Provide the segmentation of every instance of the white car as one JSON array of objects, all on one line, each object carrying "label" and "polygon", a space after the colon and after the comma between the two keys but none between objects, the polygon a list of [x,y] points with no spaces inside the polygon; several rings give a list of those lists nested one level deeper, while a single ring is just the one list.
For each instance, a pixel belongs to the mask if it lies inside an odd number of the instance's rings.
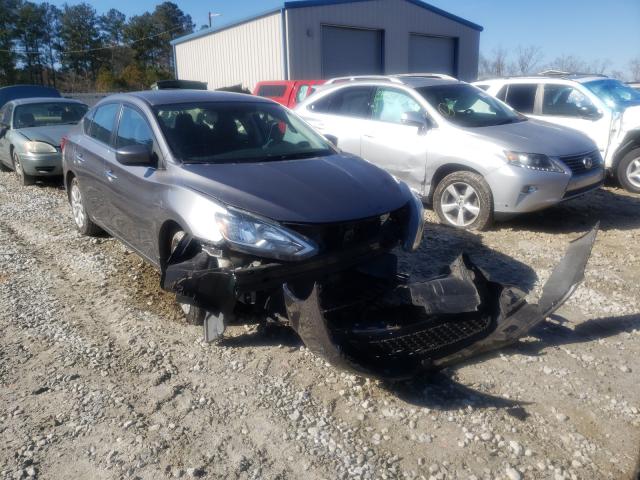
[{"label": "white car", "polygon": [[573,74],[565,74],[557,71],[554,75],[502,78],[476,82],[475,85],[508,104],[516,110],[530,117],[579,130],[592,138],[599,148],[607,169],[627,191],[640,193],[640,92],[619,81],[605,76]]}]

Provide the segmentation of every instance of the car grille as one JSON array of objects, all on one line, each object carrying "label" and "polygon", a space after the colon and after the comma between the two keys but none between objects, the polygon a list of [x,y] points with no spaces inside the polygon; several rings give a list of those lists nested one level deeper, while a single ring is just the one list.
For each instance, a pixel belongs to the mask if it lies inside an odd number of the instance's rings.
[{"label": "car grille", "polygon": [[325,224],[315,224],[283,223],[286,227],[311,239],[318,245],[320,253],[327,253],[340,251],[346,248],[379,240],[383,246],[394,246],[401,238],[408,220],[409,210],[408,205],[390,213],[350,222],[344,222]]},{"label": "car grille", "polygon": [[[594,168],[598,166],[602,163],[601,155],[598,151],[595,151],[584,154],[560,157],[561,161],[571,170],[573,174],[580,174],[591,171]],[[590,164],[589,168],[586,167]]]},{"label": "car grille", "polygon": [[401,355],[417,355],[422,356],[444,350],[451,346],[468,340],[488,330],[491,325],[491,318],[487,316],[465,320],[447,322],[408,334],[380,340],[374,340],[370,342],[370,346],[378,349],[380,353],[394,356]]}]

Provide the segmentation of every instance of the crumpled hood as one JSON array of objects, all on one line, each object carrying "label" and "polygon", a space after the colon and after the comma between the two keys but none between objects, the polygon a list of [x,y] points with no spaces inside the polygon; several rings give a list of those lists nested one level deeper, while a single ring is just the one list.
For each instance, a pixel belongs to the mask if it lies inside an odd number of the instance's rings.
[{"label": "crumpled hood", "polygon": [[408,202],[411,194],[406,186],[398,184],[388,173],[355,156],[337,154],[318,158],[257,163],[219,164],[185,164],[179,168],[191,174],[185,177],[184,186],[204,193],[226,204],[281,222],[316,223],[331,223],[366,218],[396,210]]},{"label": "crumpled hood", "polygon": [[45,142],[57,147],[60,147],[61,138],[69,132],[75,125],[73,124],[69,124],[65,125],[44,126],[36,127],[29,127],[16,130],[31,141],[40,141]]},{"label": "crumpled hood", "polygon": [[489,127],[469,128],[465,131],[481,138],[488,139],[500,145],[506,150],[529,153],[538,153],[556,157],[557,156],[574,155],[589,152],[597,149],[595,143],[583,133],[573,129],[529,118],[527,121]]}]

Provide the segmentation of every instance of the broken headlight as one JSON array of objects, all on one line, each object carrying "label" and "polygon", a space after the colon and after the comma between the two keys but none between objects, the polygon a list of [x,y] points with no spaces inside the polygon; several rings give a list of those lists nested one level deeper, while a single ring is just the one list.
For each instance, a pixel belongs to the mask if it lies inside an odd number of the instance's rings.
[{"label": "broken headlight", "polygon": [[235,209],[228,208],[224,211],[215,213],[215,220],[221,234],[234,250],[258,256],[287,261],[304,259],[317,254],[318,247],[310,240],[275,223]]}]

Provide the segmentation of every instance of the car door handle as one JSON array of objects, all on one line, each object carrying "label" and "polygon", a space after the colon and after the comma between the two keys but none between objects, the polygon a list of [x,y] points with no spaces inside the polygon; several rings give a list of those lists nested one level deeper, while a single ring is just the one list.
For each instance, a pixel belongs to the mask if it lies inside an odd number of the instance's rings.
[{"label": "car door handle", "polygon": [[118,178],[111,170],[107,170],[106,172],[105,170],[105,175],[109,181],[113,181],[117,179]]},{"label": "car door handle", "polygon": [[76,160],[80,162],[84,162],[84,159],[82,153],[76,153],[75,156]]}]

